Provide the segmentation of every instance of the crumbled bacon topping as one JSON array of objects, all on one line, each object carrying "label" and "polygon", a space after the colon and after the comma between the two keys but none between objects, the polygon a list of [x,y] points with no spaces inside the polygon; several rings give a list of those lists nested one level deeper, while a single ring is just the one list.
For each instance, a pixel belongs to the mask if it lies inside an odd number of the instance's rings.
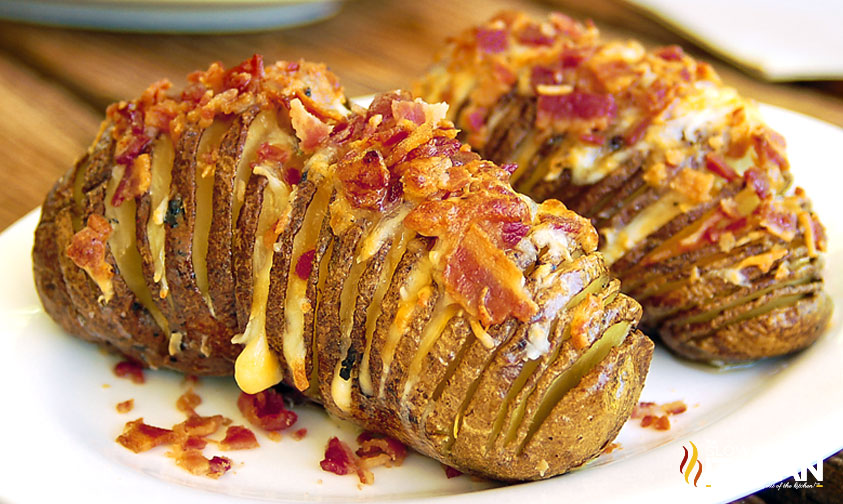
[{"label": "crumbled bacon topping", "polygon": [[[437,250],[442,262],[437,262],[445,290],[471,314],[487,326],[501,322],[511,315],[526,322],[536,313],[537,307],[525,285],[523,273],[507,255],[529,232],[534,217],[530,208],[508,184],[513,167],[503,168],[481,160],[458,141],[452,124],[444,118],[447,107],[443,104],[429,104],[413,99],[406,93],[391,93],[376,96],[367,112],[364,129],[358,138],[348,143],[337,163],[336,172],[345,206],[335,205],[337,209],[348,208],[352,211],[387,213],[401,202],[413,205],[403,224],[422,235],[437,238]],[[348,219],[337,221],[334,231],[339,232]]]},{"label": "crumbled bacon topping", "polygon": [[98,286],[102,292],[104,301],[108,302],[113,295],[113,287],[112,283],[113,271],[111,265],[106,262],[105,258],[107,247],[107,241],[112,232],[112,227],[104,217],[98,214],[92,214],[88,217],[86,226],[74,234],[65,250],[66,255],[74,264],[83,269]]},{"label": "crumbled bacon topping", "polygon": [[[538,23],[522,13],[507,12],[452,39],[451,48],[442,61],[415,89],[416,94],[430,100],[446,100],[458,111],[455,120],[473,146],[483,149],[499,127],[490,128],[487,122],[512,101],[511,97],[530,100],[536,111],[533,131],[526,141],[544,142],[557,137],[556,152],[586,152],[594,170],[574,184],[592,184],[613,171],[620,150],[643,158],[644,181],[659,188],[669,187],[687,197],[679,209],[685,212],[707,202],[727,185],[740,184],[754,191],[763,202],[781,197],[789,181],[784,139],[761,122],[753,104],[724,85],[709,64],[694,60],[675,45],[649,51],[633,41],[604,41],[591,23],[579,23],[565,15],[551,14],[547,20]],[[721,219],[676,253],[718,241],[727,227],[737,222]],[[768,226],[760,226],[776,236],[788,236],[796,219],[779,222],[771,215]],[[544,179],[560,177],[571,165],[566,162],[549,163]],[[746,229],[759,230],[758,219],[743,220]],[[808,217],[800,217],[806,236],[811,225]],[[514,79],[494,78],[503,74],[518,76]],[[812,256],[816,253],[812,244],[808,250]]]},{"label": "crumbled bacon topping", "polygon": [[117,377],[130,379],[134,384],[141,384],[145,383],[145,377],[143,367],[141,364],[133,360],[124,360],[117,363],[112,371]]},{"label": "crumbled bacon topping", "polygon": [[151,175],[150,158],[149,154],[142,154],[135,158],[130,167],[127,165],[125,174],[121,179],[111,199],[111,205],[116,207],[121,205],[127,199],[131,199],[136,198],[144,194],[148,191],[151,180]]},{"label": "crumbled bacon topping", "polygon": [[[324,65],[305,62],[280,62],[265,67],[262,57],[256,54],[239,65],[227,70],[221,63],[214,63],[206,71],[189,74],[187,87],[179,93],[170,93],[171,83],[165,80],[157,82],[148,88],[139,99],[112,104],[107,110],[107,116],[113,125],[110,134],[116,140],[114,161],[126,168],[113,200],[115,207],[129,198],[141,195],[149,189],[146,161],[139,161],[149,150],[154,140],[163,134],[168,134],[175,144],[188,127],[208,128],[216,117],[242,113],[251,108],[288,110],[296,135],[302,140],[302,149],[308,153],[328,137],[333,124],[343,119],[347,113],[343,91],[336,78]],[[289,172],[286,179],[293,179],[296,172]]]},{"label": "crumbled bacon topping", "polygon": [[296,413],[287,409],[282,394],[271,388],[253,395],[241,392],[237,403],[240,410],[250,423],[268,431],[274,431],[287,429],[295,423],[297,419]]}]

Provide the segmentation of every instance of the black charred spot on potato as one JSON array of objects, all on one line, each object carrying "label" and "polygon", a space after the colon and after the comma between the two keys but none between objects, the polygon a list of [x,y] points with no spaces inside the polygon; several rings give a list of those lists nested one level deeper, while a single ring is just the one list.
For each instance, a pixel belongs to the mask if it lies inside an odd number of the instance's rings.
[{"label": "black charred spot on potato", "polygon": [[171,229],[179,225],[179,216],[184,214],[183,202],[180,196],[175,196],[169,201],[164,221]]},{"label": "black charred spot on potato", "polygon": [[619,135],[614,135],[616,136],[611,137],[609,141],[609,148],[614,151],[618,150],[624,145],[624,141],[623,137]]},{"label": "black charred spot on potato", "polygon": [[345,358],[341,364],[341,368],[339,373],[340,377],[345,380],[349,380],[351,375],[351,370],[354,365],[356,361],[356,353],[357,353],[353,347],[349,348],[348,352]]}]

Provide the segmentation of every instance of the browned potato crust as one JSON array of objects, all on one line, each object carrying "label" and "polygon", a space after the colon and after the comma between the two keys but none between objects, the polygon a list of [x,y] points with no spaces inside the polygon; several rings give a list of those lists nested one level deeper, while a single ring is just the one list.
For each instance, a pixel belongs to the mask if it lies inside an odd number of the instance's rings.
[{"label": "browned potato crust", "polygon": [[[546,478],[578,466],[595,456],[615,436],[638,399],[651,359],[652,345],[637,329],[641,307],[622,293],[596,249],[598,236],[588,222],[554,201],[538,205],[517,195],[507,183],[507,172],[461,146],[441,107],[414,101],[405,92],[379,96],[370,109],[350,112],[337,101],[311,105],[327,78],[323,67],[304,63],[271,67],[289,95],[278,101],[276,85],[264,94],[232,87],[246,103],[224,102],[222,118],[206,117],[205,104],[170,121],[168,129],[151,138],[124,123],[139,120],[132,107],[148,107],[144,121],[155,124],[158,105],[169,113],[190,105],[150,91],[150,103],[119,104],[109,110],[110,125],[86,157],[49,194],[37,232],[33,264],[38,290],[49,313],[70,332],[150,365],[197,374],[233,374],[243,390],[252,394],[281,382],[297,388],[336,416],[388,435],[465,472],[510,481]],[[82,242],[85,254],[64,252],[68,245]],[[204,258],[201,237],[208,232],[208,249]],[[323,134],[315,144],[309,134]],[[240,106],[234,117],[228,107]]]},{"label": "browned potato crust", "polygon": [[[821,252],[826,248],[823,228],[802,191],[787,192],[792,179],[782,138],[763,123],[755,105],[724,85],[708,64],[692,59],[676,46],[647,50],[635,41],[602,41],[596,28],[554,12],[546,20],[533,20],[521,12],[503,12],[452,39],[440,59],[416,85],[416,93],[427,101],[449,101],[449,116],[462,131],[461,135],[485,157],[499,163],[519,163],[512,176],[515,189],[537,200],[558,198],[570,209],[590,219],[600,234],[600,248],[627,293],[644,304],[644,330],[661,337],[672,350],[684,357],[719,364],[787,354],[807,347],[823,333],[832,310],[823,288]],[[730,309],[729,316],[689,325],[684,318],[762,290],[780,281],[780,289]],[[807,260],[812,266],[798,293],[791,293],[789,271]],[[753,254],[744,254],[748,242],[754,243]]]}]

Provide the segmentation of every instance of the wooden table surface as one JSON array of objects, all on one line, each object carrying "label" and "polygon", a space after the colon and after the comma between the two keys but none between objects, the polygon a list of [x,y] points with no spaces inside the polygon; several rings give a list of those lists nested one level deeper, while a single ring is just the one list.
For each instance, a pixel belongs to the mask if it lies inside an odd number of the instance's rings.
[{"label": "wooden table surface", "polygon": [[268,61],[303,58],[326,62],[341,78],[349,96],[408,86],[429,65],[447,36],[485,19],[501,8],[519,8],[538,15],[556,8],[577,17],[592,17],[606,37],[637,38],[648,45],[682,44],[690,54],[711,61],[726,83],[758,100],[795,110],[843,126],[843,81],[778,84],[766,83],[722,62],[615,0],[560,0],[543,2],[487,0],[452,1],[444,0],[412,1],[353,0],[345,4],[339,15],[317,24],[286,30],[241,35],[199,36],[123,34],[73,30],[0,22],[0,153],[0,230],[38,206],[51,185],[86,148],[96,132],[106,106],[113,101],[137,96],[149,83],[167,76],[179,87],[186,74],[217,60],[231,66],[258,51]]}]

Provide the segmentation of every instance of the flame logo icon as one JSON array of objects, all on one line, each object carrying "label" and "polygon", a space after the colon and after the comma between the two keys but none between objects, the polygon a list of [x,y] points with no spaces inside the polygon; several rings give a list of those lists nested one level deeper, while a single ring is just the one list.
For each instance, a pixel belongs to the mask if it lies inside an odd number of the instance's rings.
[{"label": "flame logo icon", "polygon": [[693,481],[694,486],[697,487],[697,483],[702,473],[702,463],[698,459],[698,451],[694,443],[689,441],[689,442],[692,447],[692,450],[689,461],[689,452],[687,448],[683,446],[684,456],[680,465],[680,474],[683,474],[686,482],[690,484],[689,478],[696,464],[698,468],[696,475]]}]

